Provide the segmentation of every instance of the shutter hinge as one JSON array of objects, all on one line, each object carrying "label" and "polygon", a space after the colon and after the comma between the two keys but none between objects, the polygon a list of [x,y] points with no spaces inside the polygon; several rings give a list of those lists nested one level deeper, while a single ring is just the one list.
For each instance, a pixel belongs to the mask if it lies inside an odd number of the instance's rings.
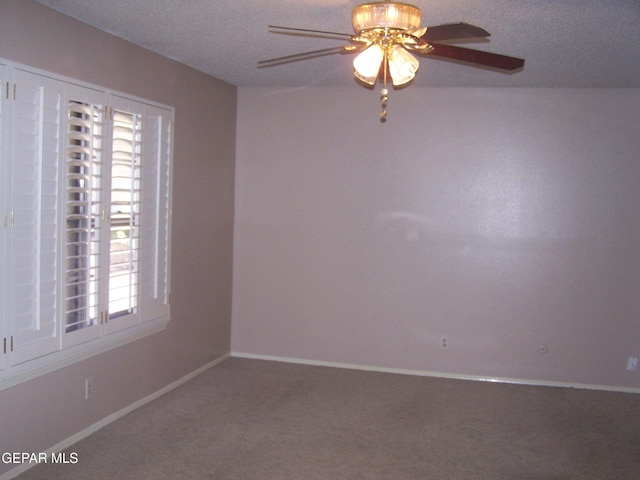
[{"label": "shutter hinge", "polygon": [[16,98],[16,85],[14,82],[13,84],[7,81],[5,84],[5,90],[4,95],[6,99],[11,100],[11,99],[15,100]]},{"label": "shutter hinge", "polygon": [[17,95],[17,84],[15,83],[11,84],[10,82],[6,82],[5,94],[5,98],[9,100],[14,100],[15,102]]},{"label": "shutter hinge", "polygon": [[14,348],[14,338],[15,337],[11,336],[10,347],[10,351],[13,352]]},{"label": "shutter hinge", "polygon": [[14,228],[15,218],[15,213],[13,212],[4,212],[3,217],[3,224],[5,228],[8,227]]},{"label": "shutter hinge", "polygon": [[7,352],[7,339],[8,338],[4,337],[3,342],[3,353],[6,354]]}]

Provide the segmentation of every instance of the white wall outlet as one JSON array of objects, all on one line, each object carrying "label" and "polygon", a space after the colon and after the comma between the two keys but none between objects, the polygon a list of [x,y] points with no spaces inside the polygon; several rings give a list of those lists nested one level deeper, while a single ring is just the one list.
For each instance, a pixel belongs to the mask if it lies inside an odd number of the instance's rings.
[{"label": "white wall outlet", "polygon": [[628,359],[627,366],[627,370],[630,371],[637,371],[638,359],[637,357],[629,356]]},{"label": "white wall outlet", "polygon": [[440,340],[440,348],[444,350],[448,349],[450,344],[448,336],[442,336]]},{"label": "white wall outlet", "polygon": [[94,390],[94,378],[92,377],[87,377],[85,380],[85,400],[87,400],[92,397]]}]

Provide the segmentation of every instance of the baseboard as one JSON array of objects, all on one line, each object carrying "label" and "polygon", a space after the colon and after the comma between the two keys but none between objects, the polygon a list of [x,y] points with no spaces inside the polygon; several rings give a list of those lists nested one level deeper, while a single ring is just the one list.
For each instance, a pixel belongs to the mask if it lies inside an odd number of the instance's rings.
[{"label": "baseboard", "polygon": [[472,375],[453,374],[440,372],[392,368],[333,362],[311,360],[307,359],[266,355],[254,354],[239,352],[231,352],[230,356],[232,357],[292,363],[305,365],[320,366],[358,370],[419,376],[489,382],[565,388],[581,389],[640,394],[640,388],[623,387],[613,386],[551,381],[543,381],[524,379],[501,377],[488,377]]},{"label": "baseboard", "polygon": [[[53,453],[58,453],[99,430],[107,425],[124,416],[180,386],[195,377],[207,370],[217,365],[230,357],[230,354],[225,354],[186,375],[157,391],[135,402],[93,424],[85,429],[69,437],[48,449],[44,452],[49,459]],[[36,463],[24,463],[0,475],[0,480],[9,480],[14,478],[31,468],[37,465]]]}]

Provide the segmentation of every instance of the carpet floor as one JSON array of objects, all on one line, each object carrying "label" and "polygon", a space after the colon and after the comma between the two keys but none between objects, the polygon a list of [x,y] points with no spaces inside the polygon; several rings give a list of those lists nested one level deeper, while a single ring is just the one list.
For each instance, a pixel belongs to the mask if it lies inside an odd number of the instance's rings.
[{"label": "carpet floor", "polygon": [[229,480],[615,480],[637,480],[640,476],[640,396],[635,394],[445,379],[231,358],[156,400],[114,422],[67,449],[77,455],[77,464],[41,464],[17,477],[21,480],[41,479],[158,480],[168,479]]}]

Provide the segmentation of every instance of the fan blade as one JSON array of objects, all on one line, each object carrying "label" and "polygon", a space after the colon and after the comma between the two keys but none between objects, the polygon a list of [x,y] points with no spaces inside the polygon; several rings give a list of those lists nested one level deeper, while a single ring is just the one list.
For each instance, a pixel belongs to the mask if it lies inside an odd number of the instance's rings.
[{"label": "fan blade", "polygon": [[[285,30],[297,32],[301,32],[319,34],[326,34],[331,35],[342,36],[351,38],[353,36],[350,34],[336,32],[316,30],[307,29],[299,28],[286,27],[282,26],[269,25],[269,28]],[[274,32],[277,33],[283,33],[281,32]]]},{"label": "fan blade", "polygon": [[456,23],[427,27],[427,31],[421,38],[420,43],[430,43],[433,41],[440,41],[460,39],[481,38],[489,37],[491,34],[482,28],[463,22]]},{"label": "fan blade", "polygon": [[304,60],[325,55],[356,50],[355,48],[353,49],[349,46],[341,46],[339,47],[333,47],[311,51],[279,57],[261,61],[258,62],[259,68],[278,65],[295,61]]},{"label": "fan blade", "polygon": [[413,52],[420,53],[467,62],[509,71],[515,70],[524,66],[524,59],[497,54],[456,46],[431,43],[433,50],[421,52],[418,49]]}]

